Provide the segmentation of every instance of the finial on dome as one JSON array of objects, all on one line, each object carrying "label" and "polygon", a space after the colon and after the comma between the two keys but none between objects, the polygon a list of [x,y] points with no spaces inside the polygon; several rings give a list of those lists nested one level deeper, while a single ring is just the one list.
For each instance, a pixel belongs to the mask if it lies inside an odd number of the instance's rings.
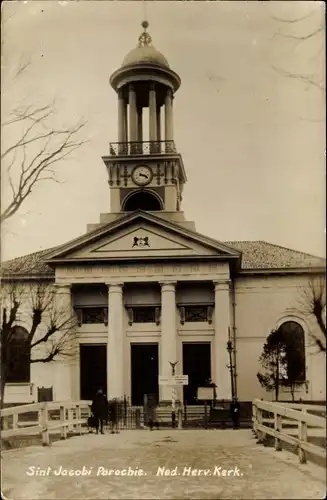
[{"label": "finial on dome", "polygon": [[140,35],[139,40],[139,45],[140,47],[145,46],[150,46],[152,42],[152,40],[150,34],[146,31],[149,25],[148,21],[144,20],[141,24],[144,30],[142,34]]}]

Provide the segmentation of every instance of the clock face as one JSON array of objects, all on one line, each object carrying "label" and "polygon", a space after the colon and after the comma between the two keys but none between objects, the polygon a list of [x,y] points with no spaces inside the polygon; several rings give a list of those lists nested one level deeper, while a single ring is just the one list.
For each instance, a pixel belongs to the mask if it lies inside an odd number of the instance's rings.
[{"label": "clock face", "polygon": [[148,184],[152,179],[152,171],[148,166],[144,165],[140,165],[140,166],[135,167],[132,173],[132,178],[135,183],[142,186]]}]

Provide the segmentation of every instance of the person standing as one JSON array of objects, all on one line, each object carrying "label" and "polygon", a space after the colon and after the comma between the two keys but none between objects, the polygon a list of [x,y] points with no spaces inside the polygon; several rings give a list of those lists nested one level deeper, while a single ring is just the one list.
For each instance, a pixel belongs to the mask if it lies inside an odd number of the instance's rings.
[{"label": "person standing", "polygon": [[100,429],[100,433],[104,435],[103,427],[108,418],[108,402],[106,397],[101,389],[99,389],[93,400],[92,404],[91,409],[96,419],[96,434],[98,434]]},{"label": "person standing", "polygon": [[233,427],[234,429],[238,429],[239,428],[240,412],[240,404],[237,398],[235,397],[234,396],[230,407],[231,414],[231,418],[233,423]]}]

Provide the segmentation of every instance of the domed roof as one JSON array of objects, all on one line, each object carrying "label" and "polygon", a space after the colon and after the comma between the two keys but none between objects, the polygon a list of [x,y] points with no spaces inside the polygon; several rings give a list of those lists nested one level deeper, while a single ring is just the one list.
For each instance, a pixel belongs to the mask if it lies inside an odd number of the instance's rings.
[{"label": "domed roof", "polygon": [[152,46],[152,41],[151,36],[147,32],[148,22],[143,20],[142,25],[144,29],[143,33],[139,36],[139,45],[135,48],[130,51],[125,57],[123,61],[122,66],[139,64],[146,63],[151,63],[160,65],[169,68],[169,65],[164,55]]},{"label": "domed roof", "polygon": [[161,65],[169,68],[169,64],[163,54],[157,50],[152,46],[139,46],[130,51],[124,58],[122,66],[133,64],[152,63]]}]

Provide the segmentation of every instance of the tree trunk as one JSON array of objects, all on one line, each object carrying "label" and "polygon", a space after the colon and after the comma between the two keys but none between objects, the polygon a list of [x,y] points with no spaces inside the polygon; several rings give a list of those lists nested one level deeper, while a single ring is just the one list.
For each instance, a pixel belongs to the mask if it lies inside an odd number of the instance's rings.
[{"label": "tree trunk", "polygon": [[0,398],[0,408],[1,410],[4,406],[4,394],[6,382],[6,367],[5,363],[1,363],[1,372],[0,391],[1,391]]}]

